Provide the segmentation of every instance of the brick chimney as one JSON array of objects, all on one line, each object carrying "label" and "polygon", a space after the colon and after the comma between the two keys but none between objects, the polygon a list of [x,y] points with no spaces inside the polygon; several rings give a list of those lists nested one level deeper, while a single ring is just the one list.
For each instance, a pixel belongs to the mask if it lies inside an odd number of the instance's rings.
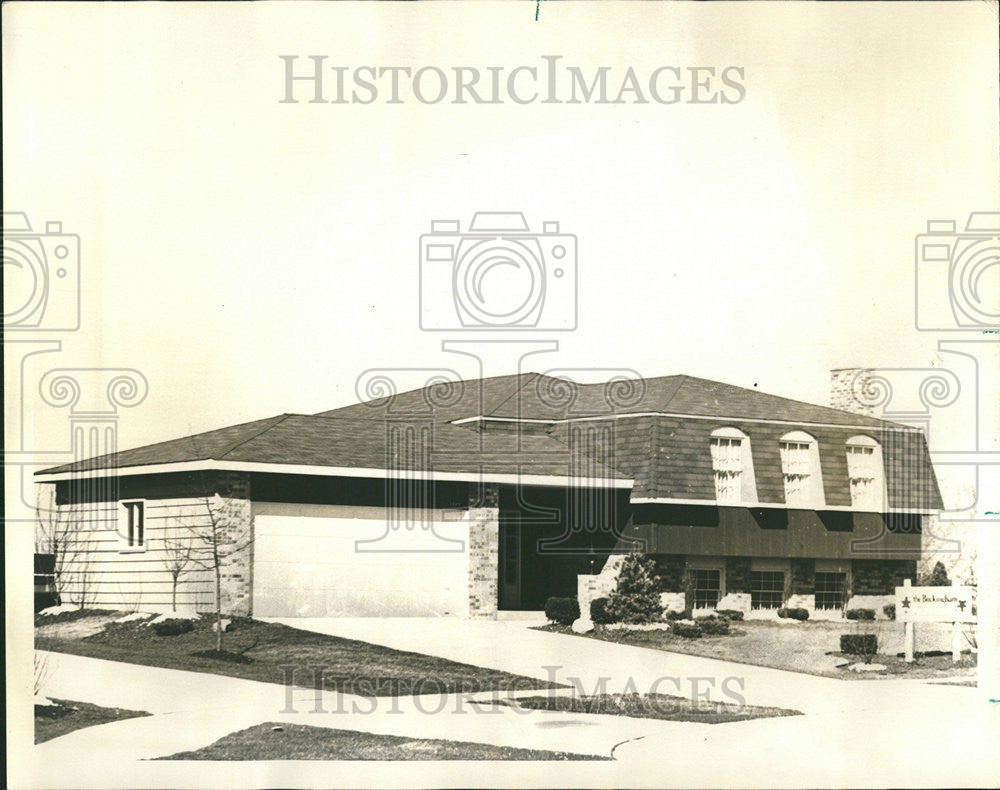
[{"label": "brick chimney", "polygon": [[830,370],[830,407],[871,417],[879,417],[882,410],[880,405],[873,405],[864,396],[866,386],[873,372],[870,368],[843,368]]}]

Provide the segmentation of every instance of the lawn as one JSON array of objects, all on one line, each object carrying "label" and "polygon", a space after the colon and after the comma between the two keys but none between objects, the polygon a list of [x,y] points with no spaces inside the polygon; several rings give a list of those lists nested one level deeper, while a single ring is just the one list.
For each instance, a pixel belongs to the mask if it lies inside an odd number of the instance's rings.
[{"label": "lawn", "polygon": [[458,741],[413,738],[293,724],[281,724],[268,722],[233,733],[198,751],[181,752],[161,759],[168,760],[400,760],[533,760],[557,761],[578,760],[605,760],[611,758],[580,754],[524,749]]},{"label": "lawn", "polygon": [[55,706],[35,706],[34,722],[35,744],[41,743],[77,730],[118,720],[151,715],[147,712],[135,711],[117,708],[107,708],[83,702],[53,699]]},{"label": "lawn", "polygon": [[203,655],[216,647],[212,617],[202,617],[191,632],[170,636],[159,636],[141,621],[123,623],[107,622],[99,632],[82,635],[76,630],[84,621],[69,622],[64,633],[47,624],[36,630],[35,648],[142,665],[225,675],[249,680],[286,684],[290,675],[296,685],[314,688],[313,667],[322,666],[325,689],[368,696],[390,696],[414,694],[542,689],[559,687],[549,682],[419,654],[245,618],[234,618],[224,637],[225,656]]},{"label": "lawn", "polygon": [[772,707],[740,705],[719,702],[697,701],[675,695],[655,694],[600,694],[579,696],[541,696],[523,697],[498,703],[536,710],[559,711],[589,714],[597,714],[714,724],[770,717],[802,715],[800,711]]},{"label": "lawn", "polygon": [[[906,664],[896,653],[902,650],[902,624],[894,621],[881,621],[859,624],[853,622],[821,621],[796,622],[761,620],[733,621],[730,634],[689,639],[674,635],[667,631],[594,630],[584,637],[662,650],[844,679],[890,677],[933,678],[975,676],[975,657],[967,653],[959,664],[952,664],[950,652],[941,655],[943,647],[950,649],[950,627],[937,629],[937,624],[921,624],[918,630],[918,649],[925,654],[912,664]],[[880,654],[872,660],[887,666],[887,671],[858,673],[837,667],[841,664],[857,662],[858,658],[839,653],[839,635],[859,631],[873,631],[879,634]],[[565,626],[547,625],[539,629],[571,634],[571,629]]]}]

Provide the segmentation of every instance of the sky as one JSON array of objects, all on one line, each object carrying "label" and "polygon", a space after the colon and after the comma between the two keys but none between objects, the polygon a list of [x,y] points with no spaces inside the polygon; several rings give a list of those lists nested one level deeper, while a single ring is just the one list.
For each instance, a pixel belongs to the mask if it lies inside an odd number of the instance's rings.
[{"label": "sky", "polygon": [[[36,231],[52,219],[80,238],[81,328],[47,336],[61,347],[20,364],[8,345],[5,378],[8,448],[23,421],[22,447],[59,454],[68,448],[68,410],[41,401],[37,381],[52,368],[131,368],[148,381],[148,396],[118,417],[119,445],[134,446],[286,412],[313,413],[357,401],[355,381],[367,369],[445,368],[476,376],[472,358],[442,351],[442,340],[470,337],[421,331],[419,238],[440,218],[468,223],[475,211],[522,211],[533,231],[549,220],[577,238],[578,328],[567,333],[535,332],[530,340],[559,340],[558,352],[530,357],[526,370],[574,369],[586,380],[626,368],[647,376],[684,373],[825,404],[831,367],[940,367],[939,334],[916,331],[914,240],[930,218],[964,221],[971,211],[997,210],[996,16],[987,4],[542,4],[539,22],[525,3],[323,4],[6,4],[4,6],[4,205],[27,213]],[[283,55],[314,55],[343,66],[542,66],[542,55],[560,55],[568,66],[645,74],[662,65],[742,67],[745,98],[736,104],[479,105],[283,103]],[[510,355],[490,354],[482,366],[487,375],[513,372]],[[424,373],[396,372],[401,388],[421,385]]]}]

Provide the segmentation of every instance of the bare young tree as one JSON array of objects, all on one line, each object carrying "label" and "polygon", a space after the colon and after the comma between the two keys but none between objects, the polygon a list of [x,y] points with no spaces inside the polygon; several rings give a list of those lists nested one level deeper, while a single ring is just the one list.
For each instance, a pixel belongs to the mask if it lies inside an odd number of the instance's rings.
[{"label": "bare young tree", "polygon": [[166,529],[163,536],[163,547],[162,562],[171,577],[172,585],[172,611],[176,612],[178,592],[182,577],[199,565],[198,550],[203,547],[194,538],[190,531],[175,522]]},{"label": "bare young tree", "polygon": [[55,587],[63,603],[73,603],[82,609],[93,603],[94,596],[93,583],[94,570],[91,553],[85,534],[85,522],[82,510],[78,505],[69,504],[57,505],[54,487],[40,487],[36,502],[35,552],[42,554],[51,554],[54,560],[53,569]]}]

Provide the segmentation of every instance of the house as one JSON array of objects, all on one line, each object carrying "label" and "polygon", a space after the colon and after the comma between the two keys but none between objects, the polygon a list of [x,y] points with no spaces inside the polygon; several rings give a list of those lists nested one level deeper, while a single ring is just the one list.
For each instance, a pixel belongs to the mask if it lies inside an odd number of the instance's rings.
[{"label": "house", "polygon": [[[198,536],[225,511],[224,538],[239,549],[221,565],[223,606],[227,612],[268,616],[496,616],[499,610],[540,610],[550,595],[600,595],[612,588],[616,565],[627,551],[642,551],[656,559],[666,601],[699,609],[743,608],[751,615],[770,616],[781,605],[805,606],[816,615],[840,616],[846,602],[876,602],[916,572],[923,520],[942,506],[923,433],[904,425],[684,375],[590,384],[526,373],[430,386],[314,415],[286,414],[48,469],[37,474],[38,483],[53,487],[58,514],[76,528],[81,549],[67,560],[62,582],[68,593],[97,606],[167,608],[173,593],[167,550]],[[178,598],[184,605],[211,608],[214,576],[192,562],[179,577]]]}]

